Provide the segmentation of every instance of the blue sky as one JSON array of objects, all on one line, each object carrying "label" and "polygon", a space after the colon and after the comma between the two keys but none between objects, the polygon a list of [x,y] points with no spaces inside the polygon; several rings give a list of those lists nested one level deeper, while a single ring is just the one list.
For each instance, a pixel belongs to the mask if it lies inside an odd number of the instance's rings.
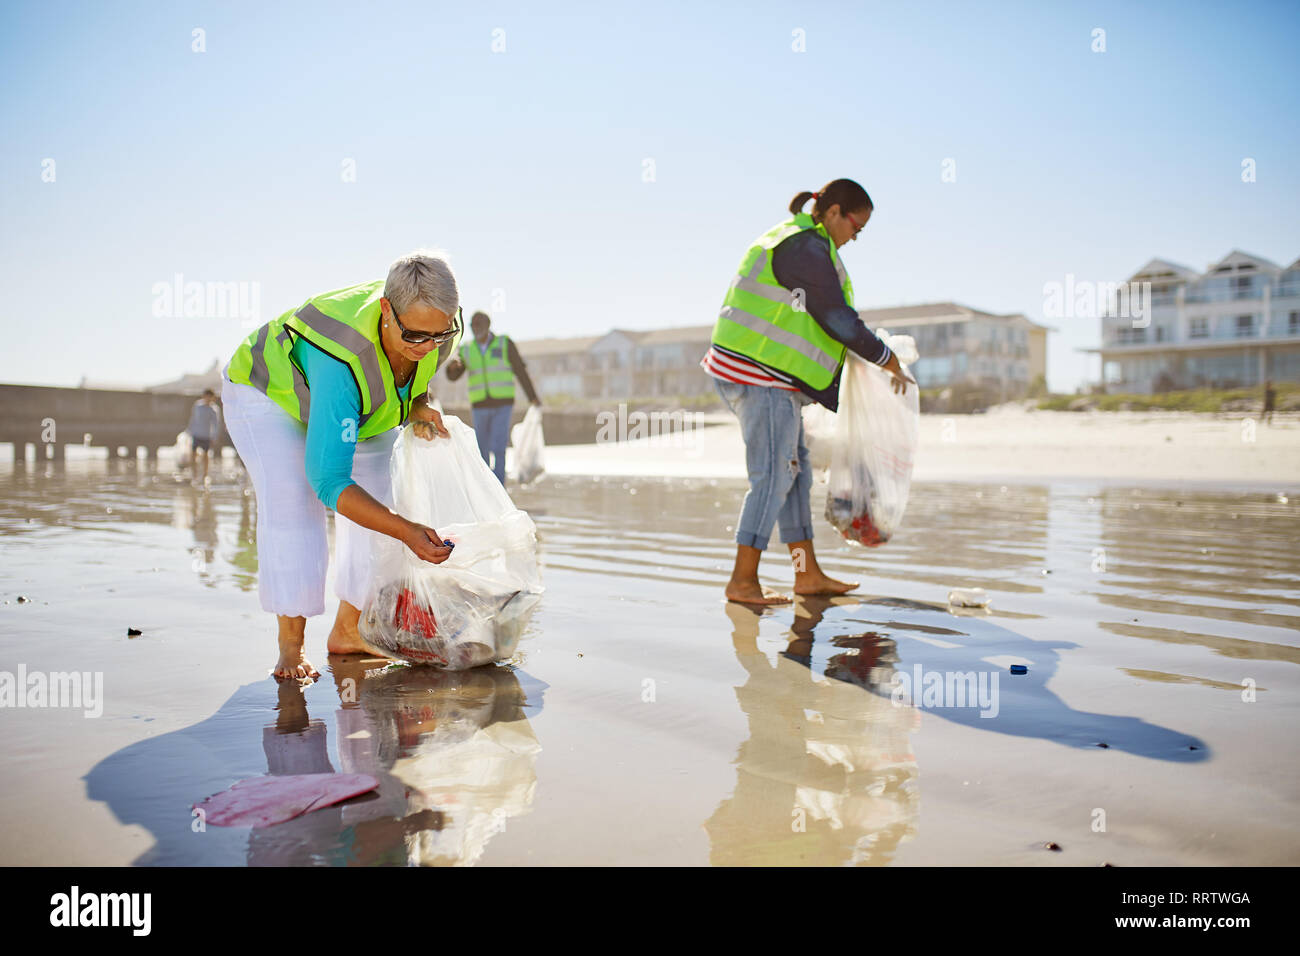
[{"label": "blue sky", "polygon": [[[520,338],[711,323],[748,240],[783,218],[791,195],[843,175],[863,183],[877,205],[870,225],[843,253],[862,308],[947,300],[1042,321],[1043,283],[1065,278],[1121,281],[1154,255],[1200,269],[1236,247],[1285,265],[1300,256],[1300,55],[1300,3],[926,3],[566,4],[292,3],[8,3],[0,11],[0,260],[7,348],[0,350],[0,381],[72,385],[88,377],[150,385],[225,360],[248,331],[237,317],[155,317],[154,285],[174,280],[257,283],[263,321],[319,292],[383,275],[391,259],[419,245],[447,249],[467,308],[492,308],[493,289],[506,294],[493,325]],[[1049,319],[1049,385],[1063,391],[1097,374],[1096,361],[1074,351],[1099,339],[1096,320]],[[1257,182],[1241,182],[1242,158],[1257,160]],[[1106,53],[1090,51],[1095,27],[1106,30]],[[941,181],[943,159],[955,159],[957,182]],[[192,52],[193,29],[203,28],[206,52]],[[42,182],[43,160],[54,159],[55,181]],[[343,161],[355,161],[356,182],[343,182]],[[806,53],[793,52],[793,30],[806,36]],[[492,52],[496,29],[504,30],[504,52]]]}]

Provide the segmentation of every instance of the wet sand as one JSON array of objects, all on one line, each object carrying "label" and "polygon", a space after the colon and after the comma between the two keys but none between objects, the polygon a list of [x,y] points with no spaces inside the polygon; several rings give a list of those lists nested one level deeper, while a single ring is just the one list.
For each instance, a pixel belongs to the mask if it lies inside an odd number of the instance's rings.
[{"label": "wet sand", "polygon": [[[859,594],[758,613],[721,600],[744,481],[725,477],[620,477],[553,474],[515,497],[538,521],[547,591],[514,665],[454,676],[324,655],[330,614],[308,622],[308,648],[324,679],[304,689],[273,682],[273,622],[257,605],[253,506],[226,465],[209,491],[196,491],[162,468],[70,460],[65,470],[0,466],[1,670],[103,671],[105,703],[99,719],[68,709],[0,709],[0,750],[11,777],[0,806],[0,862],[11,864],[762,864],[1235,865],[1300,863],[1297,719],[1300,715],[1300,520],[1294,479],[1275,488],[1210,489],[1058,478],[1004,485],[980,480],[917,481],[903,530],[882,549],[850,550],[819,517],[824,485],[814,489],[818,552],[829,573],[862,581]],[[191,828],[190,805],[246,776],[335,770],[380,776],[380,791],[266,830]],[[973,707],[894,705],[890,678],[925,671],[999,674],[998,715],[986,719]],[[991,610],[950,612],[945,597],[953,586],[986,588]],[[763,564],[765,584],[788,588],[791,574],[776,545]],[[1256,702],[1242,701],[1243,678],[1257,683]]]}]

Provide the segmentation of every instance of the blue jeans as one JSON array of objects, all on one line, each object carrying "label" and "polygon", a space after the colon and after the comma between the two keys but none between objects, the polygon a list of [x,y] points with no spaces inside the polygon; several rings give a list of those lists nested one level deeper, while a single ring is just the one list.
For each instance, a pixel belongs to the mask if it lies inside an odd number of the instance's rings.
[{"label": "blue jeans", "polygon": [[802,407],[811,401],[802,393],[770,387],[728,382],[714,378],[714,385],[723,400],[739,419],[746,448],[746,461],[750,487],[744,499],[735,534],[736,543],[765,551],[774,525],[779,523],[780,539],[785,544],[813,538],[810,498],[812,475],[803,429]]},{"label": "blue jeans", "polygon": [[504,405],[496,407],[472,407],[473,424],[478,442],[479,449],[485,462],[489,464],[504,487],[505,481],[505,456],[509,435],[513,405]]}]

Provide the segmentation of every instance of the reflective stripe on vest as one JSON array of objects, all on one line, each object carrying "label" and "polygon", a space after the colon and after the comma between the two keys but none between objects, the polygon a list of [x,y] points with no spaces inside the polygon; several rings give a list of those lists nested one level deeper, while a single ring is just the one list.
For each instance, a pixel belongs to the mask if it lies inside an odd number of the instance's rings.
[{"label": "reflective stripe on vest", "polygon": [[845,346],[830,336],[803,307],[803,303],[777,281],[772,268],[772,250],[789,236],[813,228],[827,241],[846,302],[852,307],[852,285],[824,226],[814,223],[808,214],[801,213],[766,232],[751,244],[729,288],[713,332],[713,343],[792,376],[816,389],[824,389],[830,385],[846,353]]},{"label": "reflective stripe on vest", "polygon": [[230,381],[257,387],[299,422],[307,423],[310,410],[310,391],[305,377],[290,355],[297,337],[347,365],[357,385],[361,407],[355,433],[358,441],[375,436],[406,421],[413,400],[425,393],[438,363],[437,347],[419,361],[413,371],[408,399],[403,399],[397,391],[389,363],[380,343],[379,320],[383,281],[379,280],[315,296],[300,308],[287,312],[253,332],[237,349],[228,366]]},{"label": "reflective stripe on vest", "polygon": [[479,350],[477,342],[469,342],[461,346],[461,359],[467,370],[467,384],[471,405],[489,398],[495,399],[514,398],[514,374],[509,362],[508,339],[506,335],[496,335],[484,353]]},{"label": "reflective stripe on vest", "polygon": [[[251,366],[247,382],[266,394],[270,381],[271,373],[266,361],[264,351],[269,325],[264,325],[258,331],[258,336],[251,349]],[[301,414],[301,420],[305,421],[309,418],[310,396],[307,382],[300,369],[290,361],[293,389]],[[287,357],[292,345],[292,335],[282,327],[275,339],[276,344],[281,347]]]},{"label": "reflective stripe on vest", "polygon": [[366,383],[367,388],[362,390],[362,414],[366,418],[384,403],[384,382],[376,349],[373,343],[354,328],[321,312],[312,302],[308,302],[295,312],[295,317],[303,323],[326,338],[338,343],[356,356],[363,374],[360,378]]}]

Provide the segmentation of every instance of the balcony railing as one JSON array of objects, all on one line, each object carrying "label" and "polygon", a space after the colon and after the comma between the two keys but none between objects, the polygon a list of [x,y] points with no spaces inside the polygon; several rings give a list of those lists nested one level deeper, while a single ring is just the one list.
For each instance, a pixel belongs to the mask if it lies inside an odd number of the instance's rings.
[{"label": "balcony railing", "polygon": [[1255,339],[1300,338],[1300,325],[1282,321],[1266,329],[1257,323],[1245,328],[1230,325],[1203,331],[1189,330],[1184,339],[1160,339],[1149,335],[1150,329],[1133,329],[1123,328],[1104,334],[1102,340],[1105,347],[1114,347],[1151,344],[1170,345],[1211,342],[1228,342]]},{"label": "balcony railing", "polygon": [[1224,289],[1188,291],[1184,301],[1189,304],[1250,300],[1263,300],[1263,291],[1256,289],[1231,289]]}]

